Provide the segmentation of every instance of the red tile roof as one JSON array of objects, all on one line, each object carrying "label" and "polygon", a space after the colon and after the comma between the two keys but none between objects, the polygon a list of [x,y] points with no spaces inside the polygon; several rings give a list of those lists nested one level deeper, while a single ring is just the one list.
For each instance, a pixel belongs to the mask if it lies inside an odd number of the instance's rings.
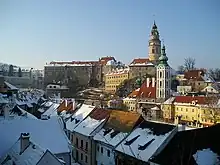
[{"label": "red tile roof", "polygon": [[111,111],[110,116],[107,122],[104,127],[107,128],[111,128],[117,130],[121,132],[128,132],[132,131],[132,130],[138,123],[142,121],[141,115],[137,113],[128,111],[112,110]]},{"label": "red tile roof", "polygon": [[202,77],[203,74],[204,76],[204,70],[189,70],[191,71],[186,71],[184,74],[184,78],[188,79],[189,80],[200,81],[204,81]]},{"label": "red tile roof", "polygon": [[[57,109],[58,112],[61,112],[65,110],[65,111],[69,111],[73,110],[73,102],[71,101],[67,100],[63,100],[62,102]],[[66,105],[66,101],[67,101],[67,107]]]},{"label": "red tile roof", "polygon": [[50,62],[50,64],[58,64],[62,65],[67,64],[79,64],[83,65],[88,64],[97,64],[100,62],[98,61],[78,61],[64,62],[60,62],[52,61],[54,62]]},{"label": "red tile roof", "polygon": [[139,59],[135,59],[130,63],[133,64],[141,64],[150,62],[148,58],[137,58]]},{"label": "red tile roof", "polygon": [[132,92],[129,96],[130,97],[145,98],[156,98],[156,82],[153,88],[152,83],[152,82],[149,83],[149,87],[147,87],[147,82],[144,82],[141,86],[139,91],[136,91],[136,90]]},{"label": "red tile roof", "polygon": [[66,100],[62,101],[62,103],[58,106],[57,111],[60,112],[61,112],[66,109],[66,105],[65,101]]},{"label": "red tile roof", "polygon": [[96,120],[100,120],[108,118],[111,111],[109,110],[107,110],[99,108],[95,108],[91,113],[89,116],[94,119]]},{"label": "red tile roof", "polygon": [[114,57],[110,56],[111,57],[106,56],[108,57],[103,57],[99,59],[99,63],[102,65],[106,65],[108,61],[114,60],[115,61],[116,61]]},{"label": "red tile roof", "polygon": [[199,104],[207,104],[207,97],[201,96],[176,96],[175,98],[175,102],[178,103],[192,103],[192,101],[195,101]]}]

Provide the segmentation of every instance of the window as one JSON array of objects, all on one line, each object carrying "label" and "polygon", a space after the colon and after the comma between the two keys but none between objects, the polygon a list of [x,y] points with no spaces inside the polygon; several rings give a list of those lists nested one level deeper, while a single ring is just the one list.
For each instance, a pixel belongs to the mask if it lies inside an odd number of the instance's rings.
[{"label": "window", "polygon": [[76,160],[77,162],[79,158],[79,154],[77,150],[76,151]]},{"label": "window", "polygon": [[194,109],[192,109],[192,112],[194,112]]},{"label": "window", "polygon": [[110,157],[110,150],[107,150],[107,156]]},{"label": "window", "polygon": [[81,153],[81,160],[83,160],[83,153]]},{"label": "window", "polygon": [[81,140],[81,146],[79,147],[83,148],[83,140]]},{"label": "window", "polygon": [[155,53],[155,49],[153,47],[152,52],[153,53]]},{"label": "window", "polygon": [[188,112],[188,109],[186,107],[186,112]]},{"label": "window", "polygon": [[78,148],[78,138],[76,138],[76,145]]},{"label": "window", "polygon": [[101,153],[103,153],[103,147],[101,147]]},{"label": "window", "polygon": [[88,142],[86,142],[86,145],[85,150],[88,151]]},{"label": "window", "polygon": [[86,155],[85,158],[85,162],[88,163],[88,159]]},{"label": "window", "polygon": [[99,153],[99,146],[97,146],[97,150]]}]

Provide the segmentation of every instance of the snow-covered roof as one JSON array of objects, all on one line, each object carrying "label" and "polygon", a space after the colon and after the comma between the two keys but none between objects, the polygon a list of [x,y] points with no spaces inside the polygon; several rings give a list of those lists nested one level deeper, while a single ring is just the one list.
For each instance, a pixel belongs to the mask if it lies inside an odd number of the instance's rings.
[{"label": "snow-covered roof", "polygon": [[214,83],[216,81],[207,73],[205,73],[203,77],[202,75],[203,80],[208,83]]},{"label": "snow-covered roof", "polygon": [[108,110],[98,109],[94,109],[89,116],[78,125],[74,130],[74,132],[77,132],[83,135],[88,136],[93,136],[92,134],[94,130],[100,126],[107,118],[110,111]]},{"label": "snow-covered roof", "polygon": [[197,165],[216,165],[220,163],[219,156],[215,153],[209,148],[207,149],[199,150],[193,155],[195,162],[196,160]]},{"label": "snow-covered roof", "polygon": [[125,132],[125,133],[117,131],[118,130],[110,129],[106,129],[102,128],[94,137],[93,139],[96,141],[99,141],[105,143],[114,147],[120,143],[129,133]]},{"label": "snow-covered roof", "polygon": [[25,149],[25,151],[20,154],[20,148],[21,144],[20,138],[12,147],[7,153],[5,156],[0,159],[0,164],[9,165],[13,165],[13,161],[16,165],[36,165],[43,156],[45,152],[41,147],[31,142],[30,141],[30,145]]},{"label": "snow-covered roof", "polygon": [[7,104],[9,102],[7,98],[5,98],[1,93],[0,96],[0,104]]},{"label": "snow-covered roof", "polygon": [[163,104],[171,104],[175,101],[175,97],[170,97],[170,98],[166,100]]},{"label": "snow-covered roof", "polygon": [[47,116],[51,116],[49,117],[53,116],[57,116],[57,108],[58,108],[60,104],[56,103],[52,103],[52,105],[41,115]]},{"label": "snow-covered roof", "polygon": [[24,118],[20,119],[6,120],[0,120],[0,128],[1,132],[0,137],[0,144],[1,148],[0,153],[0,157],[10,149],[11,147],[17,140],[22,132],[30,133],[32,140],[38,144],[38,145],[42,146],[47,149],[48,149],[54,154],[62,153],[66,153],[70,152],[69,143],[69,141],[65,134],[61,125],[61,122],[58,117],[53,117],[48,120],[40,120]]},{"label": "snow-covered roof", "polygon": [[73,131],[75,127],[79,125],[81,121],[82,122],[84,120],[95,107],[96,106],[94,106],[83,104],[71,117],[70,119],[66,121],[66,128],[71,131]]},{"label": "snow-covered roof", "polygon": [[13,109],[16,109],[20,110],[22,114],[19,116],[26,116],[28,118],[33,119],[37,119],[37,117],[36,117],[30,113],[24,110],[18,106],[15,106],[12,110],[13,112]]},{"label": "snow-covered roof", "polygon": [[7,87],[11,90],[18,90],[18,88],[11,84],[5,81],[6,82],[4,82]]},{"label": "snow-covered roof", "polygon": [[136,124],[140,117],[140,115],[135,113],[129,112],[120,111],[112,110],[110,114],[110,116],[102,129],[95,135],[93,139],[97,141],[99,141],[105,143],[114,147],[117,145],[130,133],[134,126]]},{"label": "snow-covered roof", "polygon": [[[0,159],[0,164],[9,165],[15,165],[13,164],[20,165],[32,165],[41,164],[43,159],[47,161],[47,164],[60,165],[62,165],[62,163],[57,159],[55,155],[54,155],[48,150],[42,148],[38,145],[34,143],[31,141],[29,141],[29,144],[26,149],[22,152],[20,152],[21,150],[21,141],[19,138],[18,140],[5,155],[1,158]],[[56,161],[53,160],[56,159]]]},{"label": "snow-covered roof", "polygon": [[120,69],[116,68],[118,69],[113,70],[105,75],[109,76],[108,75],[110,76],[111,75],[116,75],[127,74],[129,72],[129,68],[124,68]]},{"label": "snow-covered roof", "polygon": [[116,62],[114,60],[110,60],[105,64],[108,65],[116,65]]},{"label": "snow-covered roof", "polygon": [[145,162],[147,162],[164,142],[171,134],[174,130],[175,126],[166,124],[156,123],[152,122],[144,121],[140,126],[132,131],[131,134],[116,147],[116,150],[126,154],[132,157],[136,158]]},{"label": "snow-covered roof", "polygon": [[156,110],[156,111],[161,109],[157,106],[154,107],[152,107],[151,110]]}]

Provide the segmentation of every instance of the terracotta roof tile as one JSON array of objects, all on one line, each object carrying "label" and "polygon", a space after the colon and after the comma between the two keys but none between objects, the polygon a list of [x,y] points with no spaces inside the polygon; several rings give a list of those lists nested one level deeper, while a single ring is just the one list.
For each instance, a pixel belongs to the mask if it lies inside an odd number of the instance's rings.
[{"label": "terracotta roof tile", "polygon": [[61,112],[66,109],[66,105],[65,101],[66,100],[62,101],[62,103],[58,106],[57,111],[60,112]]},{"label": "terracotta roof tile", "polygon": [[99,63],[102,65],[106,65],[108,61],[114,60],[115,61],[116,61],[115,58],[110,56],[111,57],[104,57],[100,58]]},{"label": "terracotta roof tile", "polygon": [[192,101],[197,101],[198,104],[206,104],[207,102],[207,97],[201,96],[193,96],[195,97],[191,96],[176,96],[175,98],[175,102],[178,103],[192,103]]},{"label": "terracotta roof tile", "polygon": [[105,126],[105,128],[112,128],[121,132],[129,132],[140,122],[141,118],[140,114],[128,111],[112,110],[111,111],[110,116]]},{"label": "terracotta roof tile", "polygon": [[99,108],[95,108],[91,113],[89,116],[94,119],[97,120],[101,120],[109,117],[109,115],[111,111],[109,110],[107,110]]},{"label": "terracotta roof tile", "polygon": [[149,87],[147,87],[147,82],[144,82],[140,88],[139,92],[138,90],[137,92],[136,90],[132,92],[129,96],[130,97],[145,98],[156,98],[156,82],[153,88],[152,83],[152,82],[149,83]]},{"label": "terracotta roof tile", "polygon": [[132,64],[139,64],[146,63],[150,62],[148,58],[136,58],[138,59],[134,59],[131,63]]},{"label": "terracotta roof tile", "polygon": [[202,70],[189,70],[191,71],[186,71],[184,74],[184,78],[188,79],[189,80],[200,81],[204,81],[202,77],[203,74],[204,76],[204,71]]},{"label": "terracotta roof tile", "polygon": [[97,64],[100,62],[98,61],[75,61],[63,62],[53,61],[49,63],[52,64],[58,64],[62,65],[67,64],[82,64],[80,65],[89,64]]}]

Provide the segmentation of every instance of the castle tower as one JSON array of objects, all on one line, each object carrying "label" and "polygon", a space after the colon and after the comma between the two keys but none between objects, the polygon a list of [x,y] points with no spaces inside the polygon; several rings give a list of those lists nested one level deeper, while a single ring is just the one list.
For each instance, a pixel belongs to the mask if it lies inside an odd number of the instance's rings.
[{"label": "castle tower", "polygon": [[152,26],[149,42],[149,47],[148,45],[149,49],[148,51],[149,53],[149,60],[153,62],[153,63],[157,63],[159,58],[161,54],[161,43],[159,33],[155,22],[154,20],[153,28]]},{"label": "castle tower", "polygon": [[169,98],[170,97],[171,85],[171,69],[168,63],[168,57],[166,55],[165,48],[164,44],[162,48],[162,53],[160,57],[159,58],[158,64],[156,68],[157,86],[156,92],[156,96],[158,100],[165,100]]}]

